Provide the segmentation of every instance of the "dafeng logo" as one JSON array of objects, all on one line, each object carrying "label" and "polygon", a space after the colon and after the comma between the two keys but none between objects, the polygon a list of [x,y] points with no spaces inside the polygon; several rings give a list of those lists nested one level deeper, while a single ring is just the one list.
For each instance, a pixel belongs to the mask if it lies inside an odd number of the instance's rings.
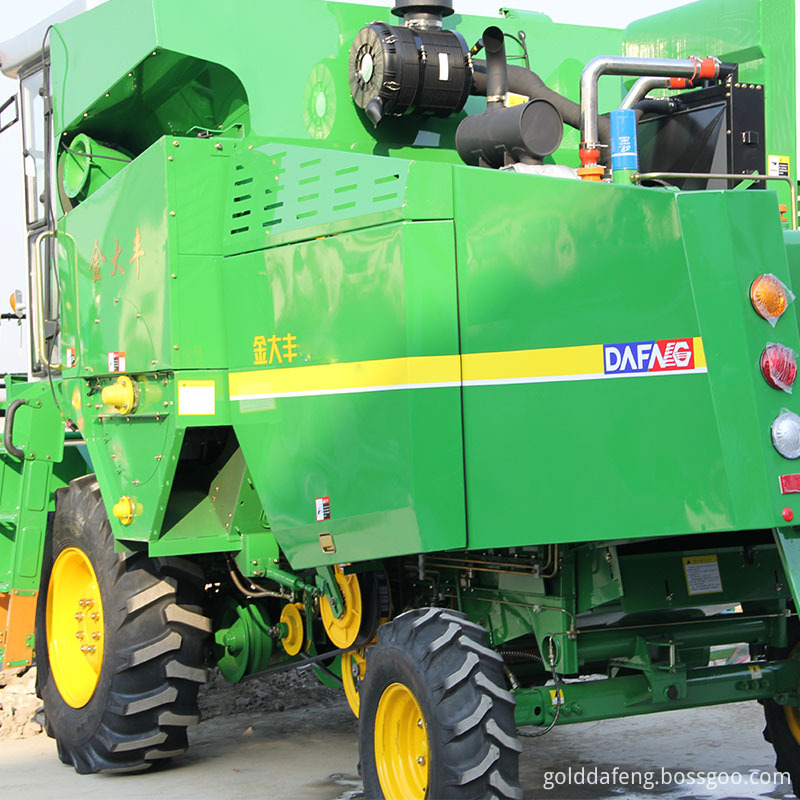
[{"label": "dafeng logo", "polygon": [[604,345],[604,374],[630,374],[693,370],[695,365],[694,343],[692,337],[682,339],[658,340]]}]

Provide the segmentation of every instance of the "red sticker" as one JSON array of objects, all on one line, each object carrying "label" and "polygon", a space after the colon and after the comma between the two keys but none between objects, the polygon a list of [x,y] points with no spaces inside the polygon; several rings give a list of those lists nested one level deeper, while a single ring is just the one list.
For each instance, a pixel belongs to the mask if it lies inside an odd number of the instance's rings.
[{"label": "red sticker", "polygon": [[789,475],[780,475],[780,485],[782,494],[796,493],[800,493],[800,474],[793,474]]}]

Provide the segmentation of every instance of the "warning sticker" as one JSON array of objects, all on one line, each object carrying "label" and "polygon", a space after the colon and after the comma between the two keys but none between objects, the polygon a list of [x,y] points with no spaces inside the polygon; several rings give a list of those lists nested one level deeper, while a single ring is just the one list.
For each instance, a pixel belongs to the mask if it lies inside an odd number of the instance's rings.
[{"label": "warning sticker", "polygon": [[768,155],[768,175],[773,176],[789,177],[790,173],[790,156],[772,155]]},{"label": "warning sticker", "polygon": [[108,354],[108,371],[111,373],[123,373],[126,369],[126,351],[110,351]]},{"label": "warning sticker", "polygon": [[559,690],[551,689],[549,691],[551,698],[551,702],[553,706],[560,705],[564,703],[564,694],[563,690]]},{"label": "warning sticker", "polygon": [[65,367],[70,368],[74,367],[76,363],[76,352],[75,348],[67,347],[65,355]]},{"label": "warning sticker", "polygon": [[512,92],[507,92],[505,102],[506,107],[512,107],[517,105],[521,105],[529,102],[530,98],[524,95]]},{"label": "warning sticker", "polygon": [[689,596],[722,592],[722,586],[718,562],[716,555],[705,555],[701,556],[686,557],[682,558]]},{"label": "warning sticker", "polygon": [[178,382],[178,415],[213,415],[215,411],[215,380],[187,380]]},{"label": "warning sticker", "polygon": [[759,666],[755,665],[749,665],[748,670],[750,671],[752,680],[762,680],[762,672]]},{"label": "warning sticker", "polygon": [[317,497],[315,501],[316,521],[323,521],[331,519],[330,497]]}]

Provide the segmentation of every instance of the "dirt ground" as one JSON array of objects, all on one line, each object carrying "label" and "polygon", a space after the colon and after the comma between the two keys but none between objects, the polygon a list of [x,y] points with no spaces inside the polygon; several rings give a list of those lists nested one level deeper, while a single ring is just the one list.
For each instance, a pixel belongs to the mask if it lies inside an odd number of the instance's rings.
[{"label": "dirt ground", "polygon": [[[271,800],[358,800],[363,797],[357,766],[357,724],[339,692],[321,688],[312,674],[291,672],[230,687],[217,675],[201,692],[202,723],[190,731],[190,751],[160,771],[131,776],[80,776],[58,762],[53,740],[35,733],[25,715],[30,706],[20,686],[33,686],[31,672],[11,678],[1,674],[0,713],[0,769],[6,796],[68,800],[145,799],[195,800],[199,797],[217,796],[238,800],[267,797]],[[762,739],[763,715],[758,703],[739,704],[561,727],[538,739],[524,739],[520,773],[526,798],[569,800],[784,800],[794,797],[790,786],[775,777],[772,748]]]}]

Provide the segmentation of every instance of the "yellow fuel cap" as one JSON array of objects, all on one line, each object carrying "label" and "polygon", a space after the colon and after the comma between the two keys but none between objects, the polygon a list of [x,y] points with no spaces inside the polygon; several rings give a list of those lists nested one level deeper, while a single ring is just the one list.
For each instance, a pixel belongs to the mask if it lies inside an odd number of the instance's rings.
[{"label": "yellow fuel cap", "polygon": [[138,393],[135,381],[126,375],[118,376],[116,382],[103,388],[101,393],[101,397],[104,404],[112,406],[121,414],[129,414],[135,411],[138,400]]},{"label": "yellow fuel cap", "polygon": [[122,496],[114,505],[112,510],[113,516],[117,518],[122,525],[129,525],[133,520],[135,512],[135,508],[132,499],[128,496]]}]

